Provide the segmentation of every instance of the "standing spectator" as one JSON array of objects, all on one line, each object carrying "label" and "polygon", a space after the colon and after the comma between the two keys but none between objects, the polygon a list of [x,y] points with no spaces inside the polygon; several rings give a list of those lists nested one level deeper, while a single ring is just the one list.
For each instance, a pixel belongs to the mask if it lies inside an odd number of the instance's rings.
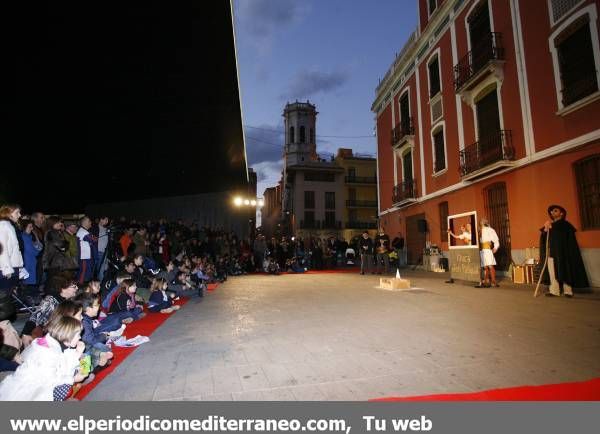
[{"label": "standing spectator", "polygon": [[133,237],[133,243],[135,244],[134,255],[141,255],[145,258],[148,257],[148,250],[149,242],[147,238],[147,232],[145,227],[140,226],[136,231]]},{"label": "standing spectator", "polygon": [[561,205],[551,205],[548,209],[548,213],[551,219],[545,222],[544,226],[541,230],[540,247],[541,258],[543,262],[546,254],[546,239],[549,243],[549,254],[547,260],[547,268],[544,273],[544,283],[549,285],[549,291],[545,296],[560,296],[562,291],[566,297],[571,298],[573,294],[573,288],[587,288],[589,284],[585,268],[575,234],[576,230],[572,224],[566,221],[567,212]]},{"label": "standing spectator", "polygon": [[68,245],[67,252],[66,252],[68,256],[76,261],[78,260],[78,240],[76,235],[78,228],[77,224],[74,222],[69,222],[65,225],[65,229],[63,233],[63,238],[67,241]]},{"label": "standing spectator", "polygon": [[20,270],[23,266],[22,248],[17,237],[17,224],[21,216],[21,210],[19,205],[4,205],[0,207],[0,244],[2,248],[0,254],[0,291],[4,291],[8,292],[18,285],[19,275]]},{"label": "standing spectator", "polygon": [[103,280],[104,271],[106,267],[106,251],[108,244],[110,233],[108,227],[109,222],[109,218],[105,216],[100,218],[98,223],[96,235],[98,239],[98,249],[95,273],[99,281]]},{"label": "standing spectator", "polygon": [[77,278],[78,282],[82,284],[93,279],[94,260],[97,250],[97,239],[91,235],[89,231],[92,224],[90,218],[85,216],[80,219],[80,226],[76,234],[76,235],[79,240],[79,270]]},{"label": "standing spectator", "polygon": [[498,235],[494,229],[490,227],[489,222],[486,218],[482,218],[480,222],[480,231],[481,231],[479,239],[480,243],[480,252],[481,266],[484,270],[484,279],[477,287],[490,287],[490,285],[497,287],[495,268],[496,262],[494,255],[500,246]]},{"label": "standing spectator", "polygon": [[404,239],[401,232],[398,232],[398,234],[392,241],[392,247],[395,251],[397,256],[398,266],[399,267],[404,265],[405,264],[404,259]]},{"label": "standing spectator", "polygon": [[29,220],[24,220],[20,223],[23,229],[21,236],[23,243],[23,253],[24,267],[27,271],[28,275],[23,282],[29,288],[28,295],[33,297],[37,291],[37,266],[38,258],[43,248],[43,244],[33,237],[33,222]]},{"label": "standing spectator", "polygon": [[384,268],[384,273],[389,273],[389,254],[390,240],[383,227],[380,227],[378,235],[375,237],[374,246],[376,254],[377,269],[377,273],[381,275],[380,267],[383,262]]},{"label": "standing spectator", "polygon": [[42,259],[43,267],[47,274],[46,281],[52,280],[55,276],[60,275],[68,279],[72,278],[75,271],[78,267],[77,259],[73,257],[69,256],[69,243],[65,238],[65,234],[63,230],[63,223],[57,216],[50,216],[47,221],[48,228],[45,235],[45,246]]},{"label": "standing spectator", "polygon": [[132,236],[134,228],[128,227],[124,232],[119,241],[120,247],[121,245],[122,254],[124,257],[128,256],[130,247],[133,242]]},{"label": "standing spectator", "polygon": [[[44,241],[45,239],[46,217],[43,212],[35,212],[31,215],[31,219],[34,223],[33,234],[34,238],[39,242],[42,243],[42,255],[45,246]],[[37,266],[36,274],[37,280],[36,284],[39,285],[42,283],[43,273],[43,265],[41,261],[38,261]]]},{"label": "standing spectator", "polygon": [[368,231],[363,231],[362,237],[359,241],[358,245],[360,254],[361,262],[361,270],[360,274],[364,275],[366,271],[368,273],[370,270],[373,274],[373,263],[372,265],[373,258],[373,242],[369,235]]}]

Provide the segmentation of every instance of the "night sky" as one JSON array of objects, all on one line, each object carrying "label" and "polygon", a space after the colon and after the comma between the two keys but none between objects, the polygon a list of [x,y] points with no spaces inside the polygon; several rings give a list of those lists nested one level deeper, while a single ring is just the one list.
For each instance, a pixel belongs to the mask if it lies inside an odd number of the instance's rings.
[{"label": "night sky", "polygon": [[246,183],[246,168],[229,0],[174,2],[6,2],[0,11],[4,54],[2,87],[11,98],[2,98],[2,169],[0,177],[0,201],[14,201],[21,204],[26,212],[38,210],[55,213],[80,212],[89,203],[186,194],[225,190]]}]

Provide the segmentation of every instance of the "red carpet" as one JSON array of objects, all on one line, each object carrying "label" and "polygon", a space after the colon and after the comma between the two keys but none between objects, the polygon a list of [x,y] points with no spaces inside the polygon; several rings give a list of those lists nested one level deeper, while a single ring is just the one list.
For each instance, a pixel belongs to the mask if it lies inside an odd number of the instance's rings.
[{"label": "red carpet", "polygon": [[[145,310],[147,316],[137,321],[135,321],[127,325],[124,335],[128,338],[132,338],[138,335],[149,336],[159,327],[172,315],[177,315],[177,311],[171,314],[152,313]],[[92,391],[94,387],[98,384],[132,353],[138,347],[129,348],[125,348],[113,346],[112,351],[114,355],[111,365],[97,373],[95,379],[90,383],[84,386],[75,394],[75,398],[82,400]],[[188,299],[183,298],[174,303],[181,306],[187,303]],[[141,345],[153,345],[151,341]]]},{"label": "red carpet", "polygon": [[600,377],[586,381],[536,386],[524,386],[489,390],[471,393],[444,394],[401,397],[389,397],[370,400],[379,402],[388,401],[600,401]]}]

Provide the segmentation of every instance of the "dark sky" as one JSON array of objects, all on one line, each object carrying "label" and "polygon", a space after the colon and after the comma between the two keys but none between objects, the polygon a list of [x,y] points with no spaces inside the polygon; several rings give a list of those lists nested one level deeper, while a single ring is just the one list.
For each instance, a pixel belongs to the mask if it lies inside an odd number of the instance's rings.
[{"label": "dark sky", "polygon": [[245,182],[246,164],[243,144],[234,47],[229,0],[146,2],[6,2],[0,9],[4,54],[2,87],[9,98],[2,98],[2,170],[0,176],[0,200],[18,201],[28,212],[38,209],[48,212],[77,212],[89,203],[226,190]]}]

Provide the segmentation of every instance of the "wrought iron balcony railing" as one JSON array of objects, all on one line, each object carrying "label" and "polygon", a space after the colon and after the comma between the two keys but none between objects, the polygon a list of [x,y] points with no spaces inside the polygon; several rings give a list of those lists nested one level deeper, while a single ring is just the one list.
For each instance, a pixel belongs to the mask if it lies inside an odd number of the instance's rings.
[{"label": "wrought iron balcony railing", "polygon": [[414,135],[414,129],[412,119],[410,116],[408,119],[396,125],[396,127],[392,129],[391,134],[391,141],[393,147],[402,140],[406,136],[410,135]]},{"label": "wrought iron balcony railing", "polygon": [[500,130],[496,132],[488,135],[476,142],[468,146],[460,152],[460,173],[463,177],[483,168],[499,161],[509,161],[514,159],[514,149],[512,143],[512,139],[511,130]]},{"label": "wrought iron balcony railing", "polygon": [[398,185],[394,186],[393,190],[392,203],[398,203],[403,202],[410,199],[416,199],[416,184],[415,180],[411,179],[405,181]]},{"label": "wrought iron balcony railing", "polygon": [[377,182],[377,177],[354,176],[346,176],[345,178],[345,182],[348,183],[353,183],[372,184],[376,184]]},{"label": "wrought iron balcony railing", "polygon": [[377,201],[375,200],[347,200],[345,204],[349,207],[377,207]]},{"label": "wrought iron balcony railing", "polygon": [[458,91],[472,78],[491,61],[498,60],[504,60],[504,49],[502,43],[502,34],[498,32],[491,32],[480,38],[472,48],[454,67],[454,76],[455,90]]}]

